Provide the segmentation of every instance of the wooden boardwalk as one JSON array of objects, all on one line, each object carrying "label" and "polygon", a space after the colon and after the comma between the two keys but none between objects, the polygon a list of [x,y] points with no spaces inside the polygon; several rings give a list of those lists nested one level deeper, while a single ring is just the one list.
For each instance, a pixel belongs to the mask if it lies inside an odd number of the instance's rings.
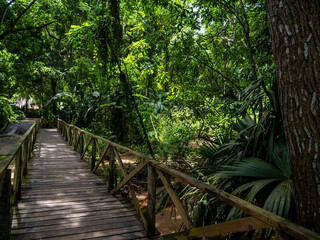
[{"label": "wooden boardwalk", "polygon": [[79,154],[74,151],[63,139],[56,129],[41,129],[38,136],[38,146],[35,158],[29,163],[29,171],[22,186],[22,197],[18,204],[14,209],[14,212],[11,235],[11,239],[15,240],[42,239],[66,239],[70,240],[89,239],[147,239],[146,234],[140,222],[136,216],[136,212],[127,205],[108,193],[105,184],[96,176],[90,172],[88,163],[81,160]]}]

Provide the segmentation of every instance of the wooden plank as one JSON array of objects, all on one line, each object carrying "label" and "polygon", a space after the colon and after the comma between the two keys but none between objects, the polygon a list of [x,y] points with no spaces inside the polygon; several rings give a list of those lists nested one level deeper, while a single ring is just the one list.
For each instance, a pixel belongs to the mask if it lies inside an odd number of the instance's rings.
[{"label": "wooden plank", "polygon": [[[53,215],[51,210],[47,212],[51,214],[44,215],[45,212],[36,216],[38,216],[36,222],[34,219],[30,218],[13,219],[13,223],[12,227],[15,229],[46,226],[57,225],[61,224],[62,226],[71,222],[79,221],[80,218],[86,221],[96,221],[100,219],[112,219],[125,217],[130,216],[135,216],[135,210],[130,210],[132,211],[126,210],[126,211],[122,208],[116,208],[114,209],[102,209],[101,211],[98,209],[94,211],[84,211],[72,212],[68,209],[64,211],[60,210],[57,215]],[[67,220],[66,218],[67,215]]]},{"label": "wooden plank", "polygon": [[142,161],[131,173],[126,176],[128,177],[125,177],[111,192],[111,194],[115,194],[119,189],[125,185],[137,174],[148,164],[148,161]]},{"label": "wooden plank", "polygon": [[[127,203],[123,201],[117,201],[117,199],[108,199],[101,197],[102,198],[91,199],[87,199],[81,198],[81,200],[64,199],[64,202],[58,201],[43,200],[24,202],[24,204],[14,208],[14,209],[20,213],[15,218],[22,218],[21,214],[26,213],[24,214],[38,213],[50,211],[54,214],[53,210],[59,211],[60,210],[83,210],[88,211],[92,209],[100,208],[101,210],[109,208],[115,208],[113,209],[119,208],[128,209],[132,210],[132,207]],[[26,218],[31,216],[27,215]],[[81,197],[80,195],[78,199]]]},{"label": "wooden plank", "polygon": [[115,218],[123,216],[136,216],[134,209],[127,209],[122,206],[111,206],[107,207],[102,207],[99,209],[98,207],[94,207],[91,209],[87,209],[83,208],[75,209],[65,207],[57,210],[56,215],[52,209],[47,211],[37,212],[33,212],[22,214],[21,217],[13,217],[13,226],[21,228],[25,227],[36,226],[48,225],[48,223],[53,221],[58,222],[65,220],[72,222],[79,218],[94,217],[94,216],[106,218]]},{"label": "wooden plank", "polygon": [[[139,202],[137,198],[134,190],[130,183],[128,182],[127,184],[136,210],[138,213],[141,219],[145,229],[147,229],[147,222],[145,217],[141,209]],[[112,148],[114,152],[115,156],[115,157],[121,170],[124,177],[127,177],[127,173],[124,167],[124,165],[120,156],[117,150],[113,147]]]},{"label": "wooden plank", "polygon": [[159,169],[156,169],[157,173],[164,185],[174,204],[177,208],[180,215],[183,221],[186,228],[189,229],[193,227],[192,221],[191,220],[186,210],[183,206],[176,192],[172,189],[171,185],[167,179]]},{"label": "wooden plank", "polygon": [[[131,224],[133,222],[138,223],[137,217],[133,216],[124,216],[120,218],[89,218],[91,219],[85,218],[79,218],[79,221],[80,220],[76,227],[81,227],[85,228],[89,227],[94,226],[98,223],[101,224],[113,224],[118,222],[119,223],[127,223]],[[21,234],[39,232],[43,231],[60,230],[69,229],[74,227],[74,224],[70,222],[65,221],[65,224],[61,224],[61,221],[57,223],[53,221],[51,225],[47,226],[37,226],[26,228],[14,228],[11,233],[15,235],[16,234]]]},{"label": "wooden plank", "polygon": [[[49,240],[63,240],[67,239],[69,240],[90,239],[99,237],[103,237],[106,239],[123,239],[119,237],[117,237],[126,233],[130,233],[130,237],[132,233],[141,232],[142,230],[141,226],[120,227],[118,227],[115,225],[111,226],[110,227],[109,225],[110,229],[102,230],[97,229],[96,231],[92,232],[86,232],[75,234],[70,234],[58,237],[54,237]],[[128,239],[132,239],[131,237]]]},{"label": "wooden plank", "polygon": [[109,231],[111,236],[113,235],[121,233],[121,229],[125,229],[125,232],[130,232],[130,229],[139,230],[143,230],[141,226],[137,225],[136,220],[131,222],[119,222],[107,224],[98,222],[93,226],[88,226],[84,228],[82,227],[75,227],[68,229],[64,229],[45,231],[36,232],[27,234],[12,234],[11,237],[14,240],[35,239],[49,238],[56,239],[62,237],[69,240],[74,239],[70,235],[78,234],[82,234],[85,236],[91,236],[95,233],[101,231]]},{"label": "wooden plank", "polygon": [[[118,234],[129,234],[132,232],[137,232],[142,236],[146,235],[133,210],[132,206],[123,201],[119,201],[113,196],[107,193],[107,188],[100,179],[89,171],[89,163],[80,161],[80,157],[63,158],[59,158],[60,153],[65,156],[67,145],[59,143],[55,148],[54,145],[55,139],[63,140],[54,134],[57,137],[44,136],[42,133],[51,130],[41,130],[40,141],[46,143],[40,143],[41,151],[32,163],[29,169],[29,175],[22,186],[22,190],[23,198],[14,209],[15,213],[13,220],[11,239],[35,239],[43,238],[84,239],[96,234],[100,237],[108,236],[112,237]],[[131,229],[132,225],[136,228]]]},{"label": "wooden plank", "polygon": [[[43,201],[50,200],[53,202],[57,200],[58,199],[62,199],[66,201],[72,201],[70,200],[79,198],[79,202],[83,200],[84,201],[88,201],[92,199],[98,198],[102,198],[104,203],[105,202],[113,200],[114,202],[115,200],[114,198],[110,198],[106,196],[106,192],[100,190],[96,190],[92,191],[89,190],[87,191],[72,192],[67,194],[63,194],[62,192],[54,192],[50,194],[51,198],[46,196],[45,194],[37,194],[33,196],[31,192],[27,197],[24,197],[20,200],[24,202],[23,203],[27,204],[30,202],[39,201]],[[25,205],[19,205],[20,210]],[[83,194],[87,195],[88,196],[83,196]]]},{"label": "wooden plank", "polygon": [[244,218],[222,223],[201,227],[195,228],[185,231],[177,233],[159,236],[152,239],[165,239],[169,240],[172,239],[182,240],[187,239],[191,239],[203,237],[213,237],[225,234],[231,233],[251,231],[252,230],[271,227],[270,226],[252,217],[247,217],[249,218]]},{"label": "wooden plank", "polygon": [[[119,234],[115,236],[108,236],[108,240],[120,240],[118,239],[125,240],[131,240],[135,239],[144,240],[148,240],[148,239],[145,234],[142,233],[138,231],[139,232],[133,232],[121,234]],[[104,240],[107,238],[103,237],[95,237],[94,240]]]}]

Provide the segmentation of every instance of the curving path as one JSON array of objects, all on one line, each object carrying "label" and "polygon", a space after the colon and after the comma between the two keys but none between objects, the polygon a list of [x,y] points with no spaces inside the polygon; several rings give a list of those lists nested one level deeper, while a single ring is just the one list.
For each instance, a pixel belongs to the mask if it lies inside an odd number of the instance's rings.
[{"label": "curving path", "polygon": [[38,147],[34,158],[29,165],[29,170],[22,187],[22,198],[14,209],[14,214],[11,235],[11,240],[46,239],[66,239],[70,240],[89,239],[147,239],[146,234],[141,224],[136,216],[136,212],[127,205],[108,193],[105,184],[95,175],[90,172],[88,163],[81,160],[79,154],[74,151],[63,139],[56,129],[41,129],[38,135]]}]

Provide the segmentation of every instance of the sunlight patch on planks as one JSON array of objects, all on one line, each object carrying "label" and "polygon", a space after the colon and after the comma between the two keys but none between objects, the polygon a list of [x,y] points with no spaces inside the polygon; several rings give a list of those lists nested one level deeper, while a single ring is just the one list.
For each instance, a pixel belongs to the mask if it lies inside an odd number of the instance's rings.
[{"label": "sunlight patch on planks", "polygon": [[79,155],[70,147],[64,141],[57,131],[52,129],[42,129],[39,134],[38,143],[38,153],[34,160],[30,162],[29,173],[22,186],[22,197],[18,204],[14,208],[14,215],[12,225],[11,239],[15,240],[24,239],[101,239],[147,239],[145,231],[137,217],[135,211],[128,205],[107,192],[107,186],[96,176],[90,172],[89,165],[85,162],[81,160]]}]

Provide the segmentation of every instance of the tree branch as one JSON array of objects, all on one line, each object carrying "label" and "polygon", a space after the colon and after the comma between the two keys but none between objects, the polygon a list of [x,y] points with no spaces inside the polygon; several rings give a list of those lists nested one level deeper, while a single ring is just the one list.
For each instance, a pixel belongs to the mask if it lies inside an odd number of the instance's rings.
[{"label": "tree branch", "polygon": [[242,90],[240,86],[239,86],[235,83],[229,78],[222,73],[220,71],[213,67],[208,64],[200,59],[196,56],[194,55],[190,52],[186,50],[186,49],[179,46],[178,47],[180,48],[190,55],[190,56],[194,58],[199,62],[210,69],[215,72],[219,75],[224,79],[228,81],[228,82],[234,86],[239,90],[241,91]]},{"label": "tree branch", "polygon": [[9,31],[13,29],[22,16],[28,11],[37,0],[33,0],[18,16],[10,25],[9,28],[10,30]]},{"label": "tree branch", "polygon": [[7,11],[12,3],[16,1],[15,0],[11,0],[13,1],[9,2],[3,13],[0,24],[0,29],[2,25],[6,14],[7,12]]},{"label": "tree branch", "polygon": [[58,38],[51,34],[48,28],[47,27],[45,28],[47,33],[48,33],[49,37],[50,37],[58,41],[59,42],[67,36],[61,36]]},{"label": "tree branch", "polygon": [[24,28],[20,28],[6,31],[6,32],[0,35],[0,40],[5,39],[3,38],[10,34],[18,32],[23,31],[35,30],[43,28],[51,24],[56,22],[57,21],[52,21],[50,22],[40,26],[35,26],[37,27],[32,26]]}]

